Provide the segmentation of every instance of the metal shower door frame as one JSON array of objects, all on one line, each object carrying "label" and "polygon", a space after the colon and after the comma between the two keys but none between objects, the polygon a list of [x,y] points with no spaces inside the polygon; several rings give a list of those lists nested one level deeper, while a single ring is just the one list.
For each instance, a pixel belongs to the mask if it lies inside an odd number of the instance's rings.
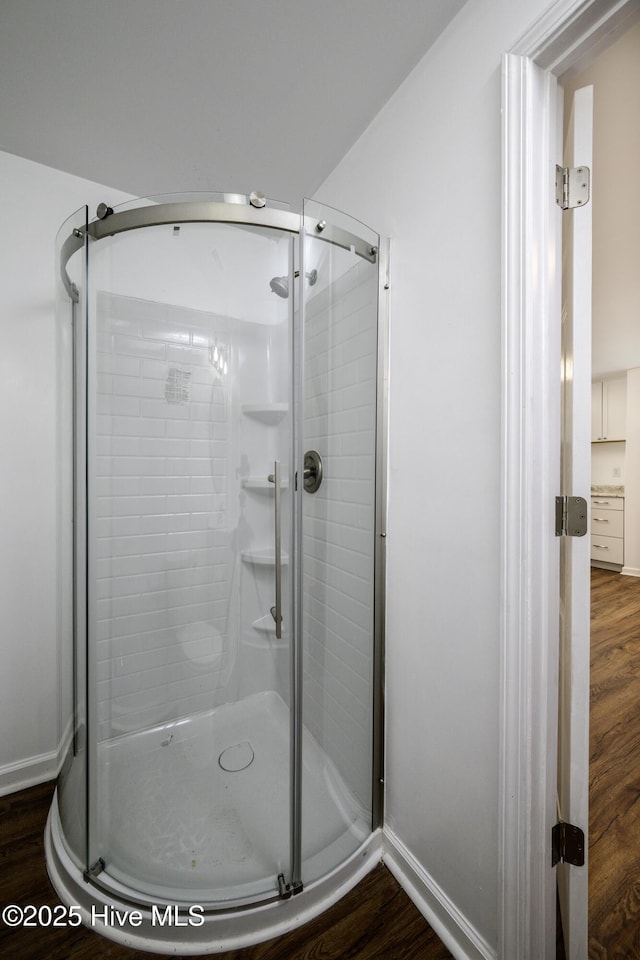
[{"label": "metal shower door frame", "polygon": [[[87,758],[86,783],[86,881],[109,891],[101,876],[100,852],[94,844],[97,833],[96,801],[97,787],[97,715],[95,698],[88,694],[95,686],[93,658],[89,657],[91,617],[89,583],[91,579],[88,520],[88,508],[91,498],[88,467],[95,443],[87,426],[92,420],[88,387],[92,344],[87,337],[91,241],[144,227],[188,223],[224,223],[278,230],[300,236],[300,275],[305,277],[304,248],[305,229],[318,239],[334,244],[378,265],[378,324],[374,589],[373,686],[373,742],[372,831],[381,826],[383,809],[383,691],[386,541],[388,360],[388,241],[381,240],[379,249],[352,232],[331,223],[331,209],[327,207],[327,218],[311,219],[267,206],[255,207],[249,203],[224,203],[204,201],[182,201],[113,211],[104,205],[105,215],[73,230],[62,246],[59,266],[61,280],[71,300],[78,305],[84,331],[82,371],[83,383],[78,390],[77,412],[84,405],[83,431],[76,426],[75,468],[77,484],[83,472],[86,493],[84,543],[74,542],[74,565],[77,577],[76,592],[85,596],[76,602],[85,609],[84,623],[79,623],[77,642],[81,642],[82,627],[86,637],[86,736]],[[274,897],[255,901],[263,903],[302,891],[302,698],[303,678],[301,565],[294,561],[293,588],[293,625],[290,656],[292,686],[290,799],[291,857],[290,880],[283,882]],[[304,297],[296,304],[296,284],[291,284],[292,385],[291,459],[298,476],[303,478],[304,460],[302,428],[304,352]],[[292,514],[292,542],[294,557],[302,557],[302,507],[303,483],[295,484]],[[84,247],[84,288],[78,291],[65,270],[70,258]],[[206,906],[212,913],[229,907]]]},{"label": "metal shower door frame", "polygon": [[[372,741],[371,830],[382,827],[384,810],[384,681],[386,598],[386,572],[389,378],[389,340],[390,240],[376,233],[377,244],[365,239],[357,232],[373,233],[370,228],[347,215],[315,200],[304,198],[300,229],[300,277],[315,269],[315,263],[306,263],[307,245],[304,239],[323,240],[335,244],[377,266],[376,410],[374,472],[375,484],[374,517],[373,595],[372,680]],[[296,396],[300,421],[294,430],[297,443],[295,462],[299,477],[303,476],[305,460],[302,414],[304,403],[302,393],[304,378],[300,375]],[[302,658],[303,622],[302,583],[298,582],[293,593],[299,600],[297,631],[300,640],[300,673],[296,678],[300,694],[297,705],[300,712],[300,732],[302,728]],[[300,371],[304,371],[305,284],[300,284],[299,329],[297,333],[301,341],[295,354]],[[302,494],[299,494],[297,528],[300,538],[295,543],[300,561],[296,565],[296,576],[301,579],[302,565]],[[300,854],[292,872],[295,881],[302,859]],[[342,226],[332,222],[334,216]],[[302,764],[298,771],[301,778]]]}]

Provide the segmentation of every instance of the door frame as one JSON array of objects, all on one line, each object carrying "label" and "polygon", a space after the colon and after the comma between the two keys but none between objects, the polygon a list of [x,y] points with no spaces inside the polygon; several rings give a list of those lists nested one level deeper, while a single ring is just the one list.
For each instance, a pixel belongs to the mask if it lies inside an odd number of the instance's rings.
[{"label": "door frame", "polygon": [[554,525],[554,498],[560,491],[560,418],[561,220],[554,199],[555,166],[562,158],[562,92],[557,78],[582,70],[631,25],[640,13],[640,0],[557,0],[502,59],[502,433],[501,628],[499,900],[498,957],[504,960],[552,960],[555,956],[556,877],[551,865],[551,829],[556,820],[558,701],[559,550]]}]

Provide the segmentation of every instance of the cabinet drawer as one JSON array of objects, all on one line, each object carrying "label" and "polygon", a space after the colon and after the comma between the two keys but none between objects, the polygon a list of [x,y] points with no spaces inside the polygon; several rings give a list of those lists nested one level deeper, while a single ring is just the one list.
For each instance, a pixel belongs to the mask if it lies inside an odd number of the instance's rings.
[{"label": "cabinet drawer", "polygon": [[600,536],[596,534],[591,536],[591,559],[604,561],[619,564],[623,564],[623,539],[605,536]]},{"label": "cabinet drawer", "polygon": [[607,509],[596,506],[592,508],[591,523],[591,533],[594,535],[601,535],[609,537],[624,537],[624,511]]},{"label": "cabinet drawer", "polygon": [[623,511],[624,507],[624,497],[591,496],[591,502],[592,512],[598,509],[602,509]]}]

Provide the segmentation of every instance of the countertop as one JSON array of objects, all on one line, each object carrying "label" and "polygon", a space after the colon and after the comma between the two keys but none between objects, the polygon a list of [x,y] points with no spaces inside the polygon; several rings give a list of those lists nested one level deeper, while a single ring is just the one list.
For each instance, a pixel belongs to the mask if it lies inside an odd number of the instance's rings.
[{"label": "countertop", "polygon": [[591,484],[591,496],[624,497],[624,485]]}]

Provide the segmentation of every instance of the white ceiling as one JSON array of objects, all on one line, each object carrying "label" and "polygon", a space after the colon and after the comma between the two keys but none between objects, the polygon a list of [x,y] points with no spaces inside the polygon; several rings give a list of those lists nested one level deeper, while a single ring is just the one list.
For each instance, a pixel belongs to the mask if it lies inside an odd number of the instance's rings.
[{"label": "white ceiling", "polygon": [[184,190],[217,190],[244,193],[255,189],[296,206],[301,197],[314,192],[465,2],[461,0],[0,0],[0,149],[142,196]]}]

